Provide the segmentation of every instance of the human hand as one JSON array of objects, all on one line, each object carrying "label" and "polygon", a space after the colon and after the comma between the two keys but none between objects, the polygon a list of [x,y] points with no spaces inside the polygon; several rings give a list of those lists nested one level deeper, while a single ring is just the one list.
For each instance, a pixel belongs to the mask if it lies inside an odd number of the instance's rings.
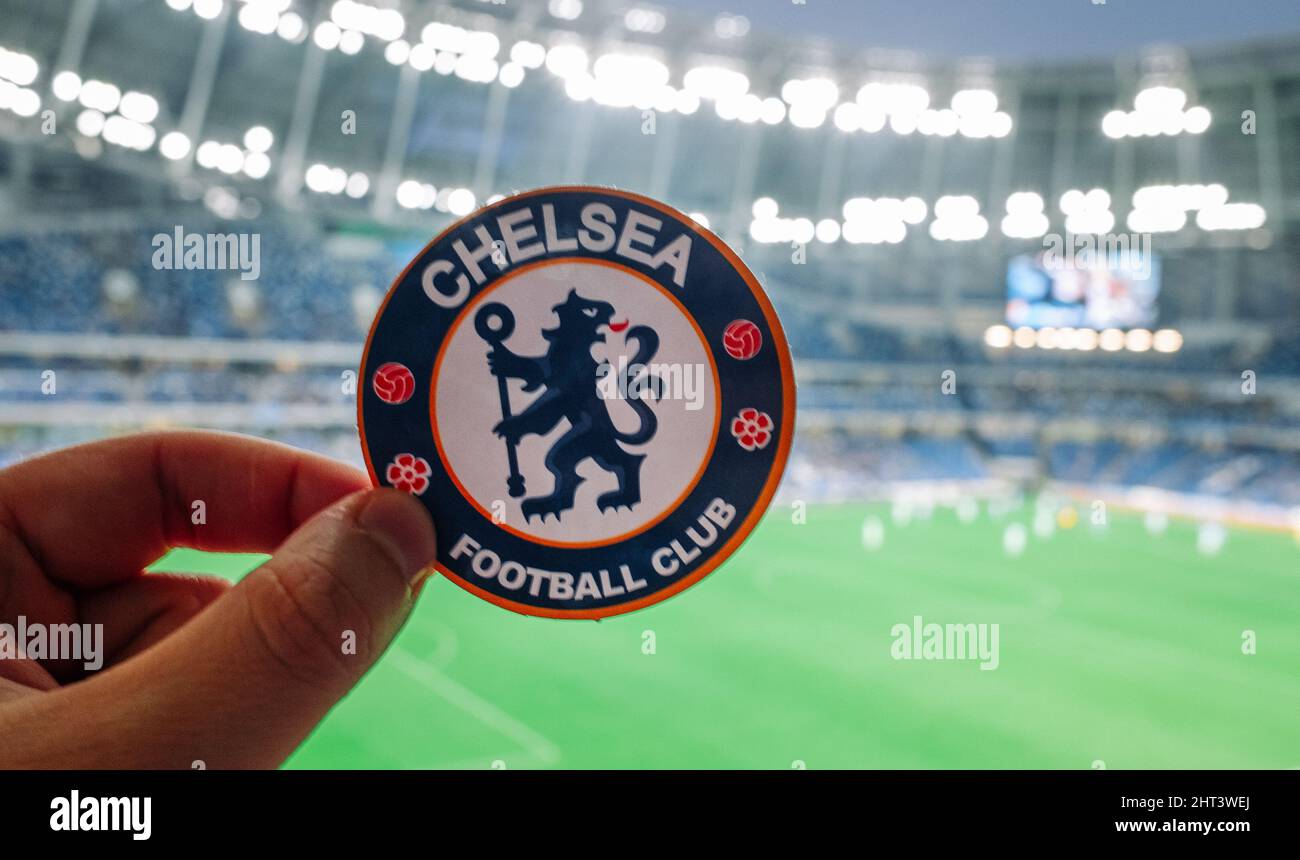
[{"label": "human hand", "polygon": [[[281,763],[382,654],[408,615],[437,550],[430,516],[416,500],[391,489],[372,489],[365,474],[326,458],[254,438],[207,432],[139,434],[78,446],[28,460],[0,471],[0,624],[15,625],[22,615],[28,625],[103,624],[103,669],[87,675],[80,661],[0,659],[0,768],[109,768],[274,767]],[[274,552],[274,557],[233,587],[223,580],[143,572],[143,568],[175,545],[208,550]],[[193,502],[204,502],[206,523],[192,523]],[[355,631],[355,654],[344,653],[345,631]]]}]

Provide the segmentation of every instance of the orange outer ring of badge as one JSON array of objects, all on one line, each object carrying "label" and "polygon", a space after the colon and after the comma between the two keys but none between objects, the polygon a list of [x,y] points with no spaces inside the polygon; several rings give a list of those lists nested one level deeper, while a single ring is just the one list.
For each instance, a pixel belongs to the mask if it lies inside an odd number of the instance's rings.
[{"label": "orange outer ring of badge", "polygon": [[[730,248],[710,230],[695,223],[693,229],[716,249],[742,277],[761,308],[770,330],[777,335],[774,339],[781,371],[783,418],[777,449],[768,478],[750,513],[718,551],[689,575],[650,595],[630,602],[591,609],[565,610],[534,606],[506,599],[479,587],[455,574],[435,559],[429,565],[459,587],[490,603],[523,615],[566,619],[598,619],[628,613],[663,601],[679,593],[702,579],[733,554],[749,535],[766,512],[785,468],[792,442],[795,413],[795,388],[792,363],[783,329],[769,300],[750,270]],[[690,217],[671,207],[642,195],[617,189],[595,186],[552,186],[512,195],[492,205],[497,206],[543,194],[574,192],[604,194],[620,197],[661,212],[687,224],[694,224]],[[365,369],[375,331],[392,295],[424,254],[451,232],[482,214],[482,207],[450,225],[429,242],[394,280],[377,312],[367,337],[359,367]],[[382,486],[370,458],[363,416],[363,395],[359,393],[357,399],[358,427],[363,455],[373,486]]]}]

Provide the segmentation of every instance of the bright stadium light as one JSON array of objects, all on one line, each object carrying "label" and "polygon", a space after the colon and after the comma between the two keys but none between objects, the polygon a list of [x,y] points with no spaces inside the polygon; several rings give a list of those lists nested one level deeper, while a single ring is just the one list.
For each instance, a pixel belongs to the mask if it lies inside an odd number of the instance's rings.
[{"label": "bright stadium light", "polygon": [[129,91],[122,95],[118,110],[122,115],[133,121],[144,124],[152,123],[159,113],[159,105],[156,99],[149,95],[134,91]]},{"label": "bright stadium light", "polygon": [[468,214],[475,209],[475,199],[473,194],[468,188],[455,188],[448,193],[446,204],[447,208],[453,215],[462,216]]},{"label": "bright stadium light", "polygon": [[545,64],[549,72],[566,79],[584,75],[587,70],[589,59],[587,53],[580,46],[572,44],[555,45],[547,52]]},{"label": "bright stadium light", "polygon": [[1187,111],[1183,116],[1183,130],[1192,134],[1200,134],[1206,131],[1210,126],[1212,119],[1210,111],[1202,106],[1195,106]]},{"label": "bright stadium light", "polygon": [[193,9],[195,14],[206,20],[212,20],[220,16],[224,9],[224,5],[223,0],[193,0]]},{"label": "bright stadium light", "polygon": [[579,0],[549,0],[548,7],[548,12],[554,17],[564,20],[575,20],[582,14],[583,8],[583,3]]},{"label": "bright stadium light", "polygon": [[845,132],[851,132],[858,131],[862,124],[862,110],[856,103],[846,102],[838,105],[835,110],[833,116],[834,122],[837,128]]},{"label": "bright stadium light", "polygon": [[990,325],[986,330],[984,334],[984,340],[985,344],[998,350],[1012,346],[1013,332],[1007,325]]},{"label": "bright stadium light", "polygon": [[294,12],[286,12],[280,17],[276,29],[277,34],[286,41],[297,44],[305,38],[306,30],[306,25],[302,17]]},{"label": "bright stadium light", "polygon": [[220,153],[220,145],[217,141],[209,140],[200,144],[196,152],[196,160],[200,166],[209,169],[215,169]]},{"label": "bright stadium light", "polygon": [[546,50],[541,44],[527,40],[517,42],[510,50],[510,60],[525,69],[537,69],[546,61]]},{"label": "bright stadium light", "polygon": [[85,107],[107,114],[114,112],[119,105],[121,96],[118,88],[112,84],[93,79],[83,82],[79,94],[80,103]]},{"label": "bright stadium light", "polygon": [[1183,337],[1179,331],[1172,329],[1159,329],[1152,337],[1152,346],[1157,352],[1168,353],[1177,352],[1183,346]]},{"label": "bright stadium light", "polygon": [[244,154],[243,172],[250,178],[255,180],[264,178],[269,172],[271,165],[269,156],[259,151],[251,151]]},{"label": "bright stadium light", "polygon": [[386,61],[395,66],[400,66],[407,62],[411,52],[411,46],[405,40],[400,39],[390,42],[385,48],[384,55]]},{"label": "bright stadium light", "polygon": [[338,45],[339,51],[347,55],[354,55],[360,52],[364,45],[364,37],[361,32],[354,30],[346,30],[341,33]]},{"label": "bright stadium light", "polygon": [[705,214],[697,212],[688,213],[688,217],[698,224],[706,229],[710,227],[710,221]]},{"label": "bright stadium light", "polygon": [[245,160],[243,151],[238,147],[232,144],[222,144],[219,149],[217,155],[216,168],[220,171],[229,175],[235,174],[241,171]]},{"label": "bright stadium light", "polygon": [[1146,352],[1151,348],[1153,340],[1152,334],[1148,329],[1136,328],[1128,331],[1124,337],[1124,347],[1131,352]]},{"label": "bright stadium light", "polygon": [[100,135],[105,123],[105,116],[100,112],[93,109],[86,109],[79,114],[76,121],[76,126],[79,133],[87,137],[96,137]]},{"label": "bright stadium light", "polygon": [[159,144],[159,151],[166,158],[170,160],[179,160],[189,154],[191,147],[191,142],[186,135],[178,131],[173,131],[163,136]]},{"label": "bright stadium light", "polygon": [[29,55],[15,51],[11,51],[0,47],[0,78],[6,79],[19,86],[25,87],[31,84],[39,74],[39,65],[34,58]]},{"label": "bright stadium light", "polygon": [[166,0],[166,4],[172,9],[176,11],[184,11],[190,8],[191,4],[191,0]]},{"label": "bright stadium light", "polygon": [[1263,207],[1253,203],[1226,203],[1202,209],[1197,213],[1196,220],[1198,227],[1206,231],[1259,229],[1265,223],[1266,213]]},{"label": "bright stadium light", "polygon": [[269,151],[274,141],[274,136],[268,128],[259,125],[248,128],[243,137],[244,146],[249,150],[264,153]]},{"label": "bright stadium light", "polygon": [[996,94],[986,89],[966,89],[954,93],[951,100],[951,108],[961,116],[974,115],[991,115],[998,109],[998,100]]},{"label": "bright stadium light", "polygon": [[[434,67],[439,55],[431,46],[426,43],[421,42],[409,50],[407,60],[412,68],[418,71],[424,72]],[[448,57],[454,70],[455,55],[450,53],[443,55]]]},{"label": "bright stadium light", "polygon": [[750,82],[746,75],[739,71],[719,66],[706,65],[694,67],[688,70],[683,77],[683,85],[686,90],[701,98],[718,99],[741,96],[749,91]]},{"label": "bright stadium light", "polygon": [[779,211],[777,202],[772,197],[761,197],[754,201],[751,208],[751,214],[756,219],[764,219],[775,218]]},{"label": "bright stadium light", "polygon": [[347,196],[354,199],[358,199],[364,197],[370,189],[370,182],[369,177],[364,173],[359,171],[351,174],[348,178],[345,187],[345,192]]},{"label": "bright stadium light", "polygon": [[817,222],[815,229],[815,234],[817,239],[822,242],[828,244],[836,242],[841,236],[841,226],[839,222],[834,219],[826,218]]},{"label": "bright stadium light", "polygon": [[313,33],[313,42],[320,48],[324,50],[332,50],[338,47],[342,36],[342,32],[337,25],[330,21],[323,21],[317,25]]},{"label": "bright stadium light", "polygon": [[77,99],[82,86],[81,77],[74,72],[65,70],[60,72],[53,78],[52,85],[53,95],[62,101],[69,102]]},{"label": "bright stadium light", "polygon": [[662,32],[666,24],[666,16],[660,11],[648,9],[634,8],[627,11],[624,16],[624,26],[630,31],[649,34],[656,34]]},{"label": "bright stadium light", "polygon": [[278,11],[272,7],[255,3],[245,3],[238,13],[237,19],[240,25],[251,32],[267,35],[275,32],[279,19]]},{"label": "bright stadium light", "polygon": [[1034,329],[1026,326],[1021,326],[1016,329],[1013,336],[1013,343],[1017,348],[1026,349],[1033,348],[1037,341],[1037,336]]},{"label": "bright stadium light", "polygon": [[504,64],[500,69],[499,78],[500,82],[505,86],[509,88],[514,88],[521,84],[525,77],[524,67],[512,61]]}]

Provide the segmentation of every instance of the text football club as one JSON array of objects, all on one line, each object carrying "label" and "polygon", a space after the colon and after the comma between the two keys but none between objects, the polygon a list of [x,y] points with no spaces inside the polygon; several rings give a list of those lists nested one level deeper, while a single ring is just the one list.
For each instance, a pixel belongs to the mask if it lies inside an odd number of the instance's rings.
[{"label": "text football club", "polygon": [[454,224],[427,246],[393,283],[372,327],[362,359],[358,412],[363,451],[373,481],[414,495],[431,511],[438,529],[437,570],[475,595],[519,613],[560,618],[600,618],[652,605],[698,582],[734,552],[763,516],[782,474],[794,427],[795,393],[788,347],[778,319],[754,276],[722,241],[686,216],[647,197],[601,187],[556,187],[506,197]]}]

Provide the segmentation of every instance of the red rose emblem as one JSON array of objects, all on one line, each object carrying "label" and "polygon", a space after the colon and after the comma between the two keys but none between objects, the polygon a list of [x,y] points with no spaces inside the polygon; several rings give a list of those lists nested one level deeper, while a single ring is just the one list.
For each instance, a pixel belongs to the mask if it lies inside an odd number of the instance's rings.
[{"label": "red rose emblem", "polygon": [[743,449],[750,451],[765,448],[772,438],[773,423],[769,415],[752,408],[747,408],[740,411],[739,415],[732,421],[731,432]]},{"label": "red rose emblem", "polygon": [[423,458],[417,457],[409,453],[401,453],[388,466],[386,472],[386,478],[389,484],[396,489],[415,495],[422,495],[429,486],[428,477],[431,473],[431,468],[428,462]]}]

